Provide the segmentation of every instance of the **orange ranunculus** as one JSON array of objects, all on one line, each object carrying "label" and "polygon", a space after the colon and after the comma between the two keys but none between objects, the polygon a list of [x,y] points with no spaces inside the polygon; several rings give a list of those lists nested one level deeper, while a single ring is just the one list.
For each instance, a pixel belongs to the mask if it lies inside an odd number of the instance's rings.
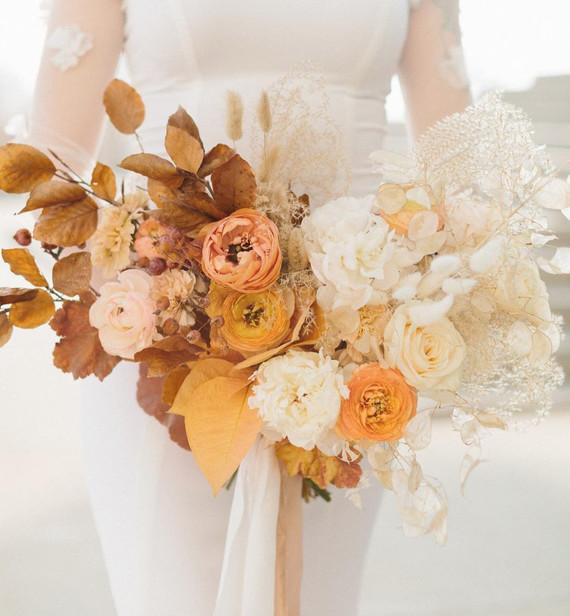
[{"label": "orange ranunculus", "polygon": [[282,342],[290,331],[290,322],[295,305],[295,299],[293,293],[290,289],[282,289],[275,288],[259,293],[243,294],[239,292],[230,292],[223,302],[221,315],[225,321],[218,332],[224,337],[231,349],[249,353],[271,348]]},{"label": "orange ranunculus", "polygon": [[342,401],[340,413],[336,428],[345,438],[353,440],[363,439],[375,441],[391,441],[401,437],[407,424],[416,413],[417,397],[416,391],[407,384],[403,376],[397,370],[381,368],[378,363],[368,363],[361,366],[355,370],[348,384],[350,394],[348,399]]},{"label": "orange ranunculus", "polygon": [[245,208],[237,210],[214,225],[205,238],[202,251],[202,270],[214,281],[241,293],[255,293],[267,290],[275,283],[280,274],[282,262],[282,257],[279,245],[279,234],[276,225],[263,214],[253,209]]}]

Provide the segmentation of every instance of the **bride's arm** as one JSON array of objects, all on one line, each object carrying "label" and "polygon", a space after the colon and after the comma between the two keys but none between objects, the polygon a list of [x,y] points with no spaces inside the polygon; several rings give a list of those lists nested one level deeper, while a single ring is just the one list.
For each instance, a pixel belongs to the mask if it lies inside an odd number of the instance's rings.
[{"label": "bride's arm", "polygon": [[417,138],[435,122],[452,113],[463,110],[471,101],[469,87],[462,55],[458,0],[410,0],[415,7],[411,10],[408,34],[399,66],[399,77],[407,107],[409,122],[413,136]]},{"label": "bride's arm", "polygon": [[51,148],[75,170],[82,173],[90,169],[97,154],[104,115],[102,100],[104,89],[114,75],[123,43],[123,13],[121,9],[121,0],[54,0],[36,86],[30,124],[29,142],[40,149]]}]

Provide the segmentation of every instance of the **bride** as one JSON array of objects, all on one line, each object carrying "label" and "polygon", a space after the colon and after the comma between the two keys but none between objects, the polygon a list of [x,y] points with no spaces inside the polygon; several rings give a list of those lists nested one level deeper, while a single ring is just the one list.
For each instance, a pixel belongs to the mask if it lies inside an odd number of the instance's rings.
[{"label": "bride", "polygon": [[[414,138],[439,119],[466,106],[469,94],[462,65],[457,0],[359,0],[353,4],[336,0],[247,0],[240,2],[181,0],[54,0],[36,91],[30,139],[35,146],[53,149],[76,170],[90,171],[98,152],[104,115],[102,93],[114,75],[120,54],[125,51],[130,82],[142,96],[148,113],[140,132],[146,151],[161,154],[166,119],[182,104],[200,127],[204,143],[210,146],[225,140],[224,120],[225,92],[234,89],[253,105],[260,93],[301,61],[314,61],[327,78],[331,114],[341,128],[353,178],[351,193],[356,197],[374,191],[376,179],[370,172],[367,154],[380,147],[386,131],[385,103],[393,73],[399,72]],[[189,453],[170,441],[167,430],[136,407],[137,366],[123,361],[102,385],[92,377],[83,384],[82,422],[86,471],[92,504],[118,616],[199,616],[213,614],[233,492],[224,490],[215,500]],[[303,507],[304,558],[301,607],[303,615],[355,614],[366,553],[380,498],[378,486],[363,491],[363,509],[357,509],[338,492],[331,503],[315,502]],[[245,613],[238,604],[229,616]]]}]

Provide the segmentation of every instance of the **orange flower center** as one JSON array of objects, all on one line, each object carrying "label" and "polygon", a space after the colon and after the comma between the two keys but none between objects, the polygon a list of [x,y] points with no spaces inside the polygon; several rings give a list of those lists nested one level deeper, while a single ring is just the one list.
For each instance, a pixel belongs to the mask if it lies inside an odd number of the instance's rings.
[{"label": "orange flower center", "polygon": [[239,264],[238,254],[241,252],[247,252],[253,249],[253,239],[248,232],[244,232],[238,237],[234,238],[228,248],[228,252],[227,259],[231,262],[235,264]]},{"label": "orange flower center", "polygon": [[391,412],[391,407],[390,398],[382,391],[376,388],[373,388],[365,391],[358,404],[360,413],[365,417],[368,423],[376,423],[381,422],[384,418],[383,416]]}]

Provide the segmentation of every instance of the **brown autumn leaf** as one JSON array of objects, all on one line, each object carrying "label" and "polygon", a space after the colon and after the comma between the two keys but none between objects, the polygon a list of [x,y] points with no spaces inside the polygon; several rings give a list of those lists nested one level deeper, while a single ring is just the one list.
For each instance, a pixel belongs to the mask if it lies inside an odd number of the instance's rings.
[{"label": "brown autumn leaf", "polygon": [[169,405],[164,403],[161,399],[161,393],[167,377],[156,377],[152,378],[147,376],[148,365],[145,363],[141,363],[139,369],[139,379],[137,383],[137,402],[146,413],[152,416],[167,428],[169,432],[171,440],[186,450],[190,449],[187,440],[184,423],[184,418],[168,413]]},{"label": "brown autumn leaf", "polygon": [[19,248],[15,249],[2,249],[2,258],[9,266],[12,273],[23,276],[29,282],[33,285],[40,287],[49,287],[48,282],[41,273],[32,254],[25,248]]},{"label": "brown autumn leaf", "polygon": [[178,191],[175,189],[157,180],[148,177],[147,188],[149,197],[155,204],[158,208],[162,208],[167,204],[172,204],[177,202],[178,198]]},{"label": "brown autumn leaf", "polygon": [[136,90],[122,80],[113,79],[104,91],[103,102],[108,116],[113,124],[121,133],[128,134],[133,134],[143,122],[145,115],[145,109],[144,104],[140,96]]},{"label": "brown autumn leaf", "polygon": [[53,354],[55,366],[66,372],[72,373],[74,379],[83,378],[93,374],[102,381],[113,369],[120,359],[105,352],[101,345],[98,334],[98,330],[89,324],[89,309],[95,299],[90,293],[79,301],[64,301],[62,307],[54,314],[49,326],[62,338],[55,346]]},{"label": "brown autumn leaf", "polygon": [[114,201],[116,194],[116,178],[114,172],[110,167],[99,162],[98,161],[93,171],[90,185],[97,196],[108,201]]},{"label": "brown autumn leaf", "polygon": [[30,191],[37,185],[51,179],[57,169],[52,161],[44,154],[35,148],[28,145],[9,143],[0,147],[0,189],[10,193],[25,193]]},{"label": "brown autumn leaf", "polygon": [[32,300],[37,296],[39,289],[30,289],[14,288],[0,287],[0,305],[12,304],[22,302],[26,302]]},{"label": "brown autumn leaf", "polygon": [[204,159],[198,171],[198,176],[203,178],[208,176],[216,169],[227,162],[231,158],[235,155],[235,150],[224,144],[218,144],[208,152],[204,157]]},{"label": "brown autumn leaf", "polygon": [[213,222],[213,219],[198,211],[176,203],[171,203],[163,205],[162,209],[154,210],[151,214],[152,217],[166,224],[174,226],[184,234],[192,238],[196,236],[205,225]]},{"label": "brown autumn leaf", "polygon": [[197,140],[200,144],[203,151],[203,143],[200,136],[198,127],[190,115],[186,111],[185,109],[179,106],[177,111],[168,118],[168,126],[172,126],[184,131]]},{"label": "brown autumn leaf", "polygon": [[171,162],[154,154],[142,153],[140,154],[134,154],[127,157],[120,163],[120,167],[140,174],[146,177],[156,180],[174,188],[178,187],[182,184],[184,177]]},{"label": "brown autumn leaf", "polygon": [[12,324],[17,327],[26,329],[30,329],[38,327],[48,322],[55,312],[55,304],[50,294],[44,290],[38,290],[37,296],[30,301],[13,304],[9,313],[9,319]]},{"label": "brown autumn leaf", "polygon": [[184,336],[178,335],[167,337],[140,351],[135,354],[134,359],[137,362],[149,362],[148,373],[149,377],[155,377],[164,376],[180,365],[195,359],[197,355],[204,350],[200,347],[190,344]]},{"label": "brown autumn leaf", "polygon": [[350,464],[344,462],[337,457],[327,456],[316,447],[311,450],[307,450],[293,445],[285,440],[275,445],[277,457],[283,461],[289,476],[301,475],[310,479],[324,490],[331,482],[338,487],[355,487],[360,479],[361,469],[356,461]]},{"label": "brown autumn leaf", "polygon": [[203,213],[215,220],[218,220],[227,216],[227,212],[219,207],[216,201],[206,193],[202,191],[183,191],[180,196],[180,202],[186,206]]},{"label": "brown autumn leaf", "polygon": [[176,368],[167,375],[164,380],[164,384],[162,390],[162,400],[167,404],[169,408],[174,404],[174,401],[179,390],[190,371],[189,365],[182,365]]},{"label": "brown autumn leaf", "polygon": [[13,326],[7,317],[6,313],[0,313],[0,347],[4,346],[10,339],[12,335],[13,330]]},{"label": "brown autumn leaf", "polygon": [[253,207],[256,198],[257,186],[254,174],[249,164],[242,158],[236,154],[225,163],[214,170],[211,177],[216,201],[218,206],[228,213],[241,208],[248,208]]},{"label": "brown autumn leaf", "polygon": [[90,253],[86,252],[77,252],[61,259],[55,263],[52,274],[53,285],[56,290],[70,297],[77,295],[89,289],[90,282],[92,274],[92,267]]},{"label": "brown autumn leaf", "polygon": [[191,173],[196,173],[201,166],[204,156],[204,151],[200,142],[186,131],[175,126],[168,125],[165,140],[165,149],[178,168],[182,169]]},{"label": "brown autumn leaf", "polygon": [[30,194],[25,207],[19,212],[21,213],[30,211],[64,204],[77,201],[82,199],[86,196],[86,192],[80,185],[63,181],[51,180],[53,181],[44,182],[34,187]]},{"label": "brown autumn leaf", "polygon": [[34,238],[60,247],[71,247],[81,244],[91,237],[97,228],[97,204],[91,197],[87,196],[81,200],[65,205],[55,206],[44,209],[34,228]]}]

